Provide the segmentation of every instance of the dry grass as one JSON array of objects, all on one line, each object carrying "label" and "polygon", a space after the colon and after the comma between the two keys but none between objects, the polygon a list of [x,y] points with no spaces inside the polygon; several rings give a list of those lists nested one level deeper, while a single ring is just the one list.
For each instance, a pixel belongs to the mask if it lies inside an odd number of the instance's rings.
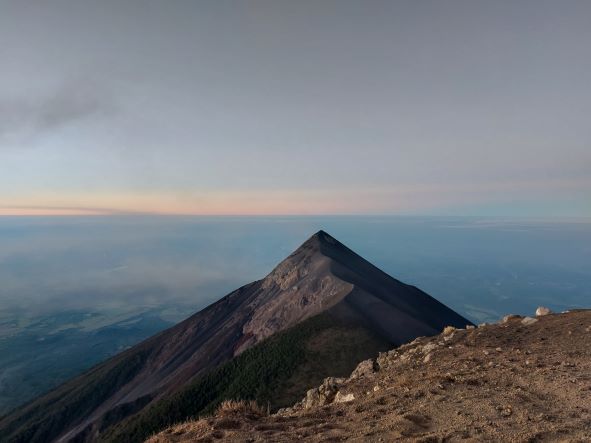
[{"label": "dry grass", "polygon": [[210,428],[204,420],[199,420],[195,421],[191,419],[168,428],[160,433],[156,433],[146,440],[146,443],[158,443],[174,441],[178,438],[183,438],[183,436],[188,436],[197,433],[197,434],[202,433],[210,429]]},{"label": "dry grass", "polygon": [[[217,408],[213,416],[203,417],[195,421],[189,420],[185,422],[174,425],[159,433],[153,435],[145,441],[148,443],[168,443],[192,441],[199,441],[202,436],[208,434],[213,429],[218,433],[222,433],[227,430],[235,430],[241,428],[243,419],[246,419],[258,421],[259,419],[270,415],[269,410],[262,407],[254,401],[236,400],[225,400]],[[212,420],[215,419],[215,424],[212,428]]]},{"label": "dry grass", "polygon": [[242,400],[224,400],[219,406],[214,414],[219,416],[228,415],[240,414],[244,415],[257,416],[261,417],[269,415],[269,410],[262,408],[259,404],[252,400],[248,401]]},{"label": "dry grass", "polygon": [[452,326],[446,326],[443,330],[443,334],[444,336],[449,335],[456,331],[456,328]]}]

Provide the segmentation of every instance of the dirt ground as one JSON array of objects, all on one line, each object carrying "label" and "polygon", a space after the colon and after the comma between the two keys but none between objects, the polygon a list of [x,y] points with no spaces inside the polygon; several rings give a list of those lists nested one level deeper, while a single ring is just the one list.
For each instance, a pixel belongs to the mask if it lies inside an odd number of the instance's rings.
[{"label": "dirt ground", "polygon": [[464,330],[450,330],[438,336],[418,339],[409,344],[380,355],[376,360],[363,363],[350,379],[338,381],[338,390],[320,399],[309,395],[309,401],[269,416],[247,411],[223,411],[216,416],[175,426],[151,438],[149,443],[196,442],[335,442],[339,441],[368,442],[408,441],[419,442],[591,442],[591,310],[539,316],[531,324],[519,317],[495,324]]}]

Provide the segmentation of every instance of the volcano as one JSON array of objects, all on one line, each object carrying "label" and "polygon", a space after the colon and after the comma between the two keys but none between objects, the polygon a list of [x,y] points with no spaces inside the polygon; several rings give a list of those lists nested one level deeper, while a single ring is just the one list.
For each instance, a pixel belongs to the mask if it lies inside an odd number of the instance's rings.
[{"label": "volcano", "polygon": [[264,400],[273,408],[288,404],[328,375],[348,374],[358,362],[375,354],[419,337],[436,335],[447,325],[462,328],[472,323],[419,289],[396,280],[361,257],[324,231],[318,231],[264,278],[241,287],[182,322],[115,356],[0,419],[0,433],[9,441],[28,442],[65,441],[139,441],[170,424],[207,411],[225,398],[237,397]]}]

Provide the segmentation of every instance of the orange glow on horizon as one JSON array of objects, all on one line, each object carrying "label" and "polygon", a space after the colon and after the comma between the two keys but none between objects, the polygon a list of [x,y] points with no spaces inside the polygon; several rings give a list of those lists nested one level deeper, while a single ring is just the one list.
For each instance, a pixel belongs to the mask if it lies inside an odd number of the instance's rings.
[{"label": "orange glow on horizon", "polygon": [[552,193],[559,195],[570,190],[591,189],[591,180],[544,180],[546,181],[500,182],[493,183],[441,185],[433,184],[396,186],[391,188],[370,189],[364,188],[309,190],[240,190],[230,191],[199,190],[176,192],[52,192],[39,192],[16,196],[0,196],[0,216],[101,215],[148,214],[161,215],[232,215],[237,216],[274,215],[387,214],[421,213],[461,204],[476,203],[506,199],[506,193],[511,192],[514,198],[544,196]]},{"label": "orange glow on horizon", "polygon": [[[204,192],[133,194],[116,193],[112,194],[60,195],[39,195],[17,198],[0,205],[0,215],[102,215],[135,214],[173,215],[309,215],[361,213],[371,212],[373,208],[382,206],[371,192],[358,191],[349,193],[326,191],[289,191],[213,192]],[[395,206],[389,198],[388,206]],[[397,209],[408,206],[408,201]]]},{"label": "orange glow on horizon", "polygon": [[17,208],[4,207],[6,208],[0,208],[0,216],[73,216],[96,215],[107,215],[110,213],[104,212],[80,209],[57,209]]}]

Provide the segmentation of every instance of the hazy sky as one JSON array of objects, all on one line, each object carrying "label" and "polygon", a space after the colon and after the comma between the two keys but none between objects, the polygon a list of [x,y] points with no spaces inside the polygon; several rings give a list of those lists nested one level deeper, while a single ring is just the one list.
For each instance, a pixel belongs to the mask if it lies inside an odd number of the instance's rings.
[{"label": "hazy sky", "polygon": [[380,213],[591,216],[591,0],[428,1],[248,1],[0,0],[0,214],[133,212],[212,213]]}]

